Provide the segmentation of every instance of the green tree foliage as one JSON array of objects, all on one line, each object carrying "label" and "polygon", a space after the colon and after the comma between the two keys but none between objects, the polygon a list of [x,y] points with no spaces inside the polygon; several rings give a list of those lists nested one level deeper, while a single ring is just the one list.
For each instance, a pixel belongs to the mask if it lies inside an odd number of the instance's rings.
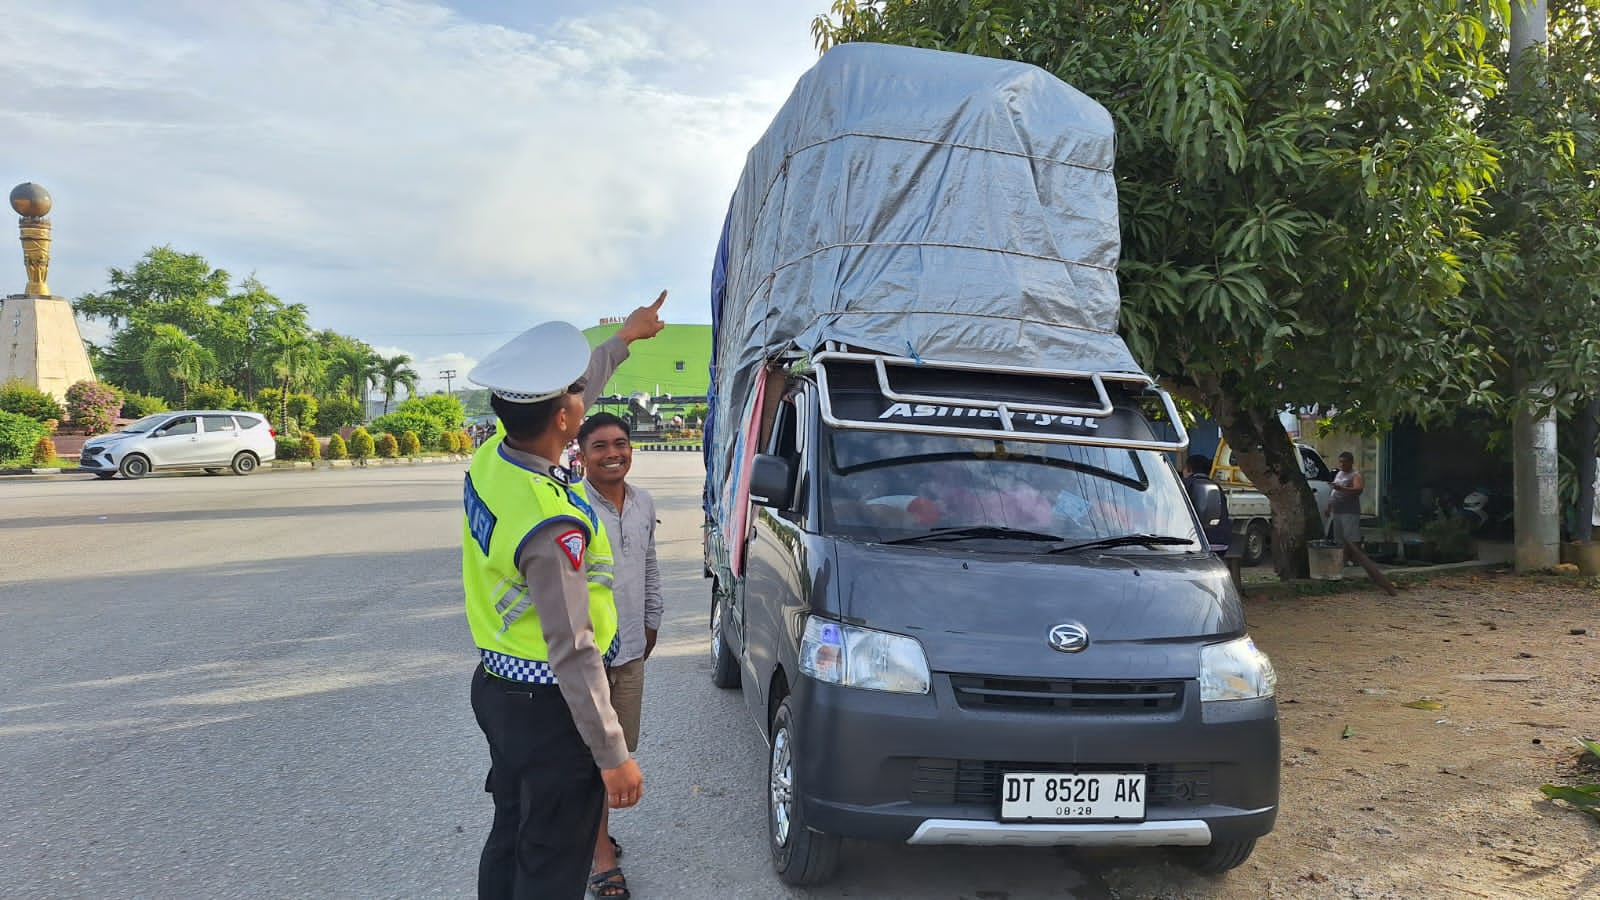
[{"label": "green tree foliage", "polygon": [[1287,407],[1332,406],[1345,427],[1372,427],[1403,413],[1425,418],[1496,400],[1483,381],[1495,355],[1464,286],[1480,264],[1475,252],[1484,191],[1496,174],[1496,150],[1477,132],[1479,118],[1502,84],[1479,7],[1442,0],[1374,0],[1360,8],[1295,0],[1059,3],[1048,0],[842,0],[813,25],[820,44],[868,39],[1003,57],[1041,65],[1105,105],[1116,123],[1122,235],[1123,333],[1138,358],[1180,396],[1198,402],[1219,422],[1242,468],[1273,501],[1275,565],[1285,577],[1305,572],[1304,541],[1319,530],[1314,502],[1277,411]]},{"label": "green tree foliage", "polygon": [[386,432],[378,436],[376,440],[376,451],[378,456],[389,459],[398,458],[399,454],[399,447],[398,442],[394,435]]},{"label": "green tree foliage", "polygon": [[370,424],[371,430],[376,433],[387,432],[392,433],[415,432],[421,440],[431,446],[439,440],[440,435],[450,430],[441,419],[420,409],[402,409],[376,418]]},{"label": "green tree foliage", "polygon": [[202,383],[195,386],[189,393],[189,400],[195,409],[233,410],[244,408],[244,399],[238,390],[229,385],[214,383]]},{"label": "green tree foliage", "polygon": [[324,455],[326,459],[335,460],[346,459],[350,455],[345,440],[337,433],[330,435]]},{"label": "green tree foliage", "polygon": [[215,367],[215,355],[175,325],[159,324],[152,329],[151,341],[146,345],[142,361],[145,376],[148,382],[164,393],[176,390],[180,408],[188,408],[188,395],[189,387],[203,380]]},{"label": "green tree foliage", "polygon": [[0,461],[15,463],[30,462],[34,448],[39,439],[47,436],[47,429],[40,421],[26,415],[4,411],[0,411]]},{"label": "green tree foliage", "polygon": [[62,407],[53,396],[19,379],[13,379],[0,385],[0,411],[24,415],[40,422],[62,419],[64,414]]},{"label": "green tree foliage", "polygon": [[364,419],[362,406],[358,401],[342,396],[331,396],[324,399],[321,403],[317,418],[317,427],[321,433],[330,434],[339,428],[361,424]]},{"label": "green tree foliage", "polygon": [[137,419],[146,416],[170,411],[170,407],[163,398],[134,392],[119,392],[122,400],[122,408],[121,417],[131,419]]},{"label": "green tree foliage", "polygon": [[97,435],[109,432],[123,409],[123,400],[114,388],[96,381],[83,380],[75,383],[66,391],[67,409],[74,426],[84,429],[88,435]]},{"label": "green tree foliage", "polygon": [[357,428],[352,434],[348,444],[348,455],[354,459],[365,459],[373,456],[375,448],[373,436],[364,428]]},{"label": "green tree foliage", "polygon": [[384,396],[383,412],[387,415],[391,403],[401,387],[405,388],[408,394],[415,394],[419,375],[410,366],[412,359],[408,354],[399,354],[391,357],[379,358],[377,366],[377,383]]},{"label": "green tree foliage", "polygon": [[420,397],[411,397],[401,403],[397,411],[406,412],[417,411],[439,420],[445,428],[459,430],[465,423],[465,414],[463,406],[456,397],[441,393]]},{"label": "green tree foliage", "polygon": [[[297,391],[362,400],[375,378],[376,355],[366,343],[331,331],[312,332],[307,307],[275,297],[255,276],[246,277],[232,290],[228,272],[211,268],[203,257],[157,246],[146,253],[131,269],[112,268],[106,291],[86,294],[74,301],[74,310],[87,318],[106,322],[116,329],[104,346],[91,346],[91,358],[99,375],[128,392],[160,395],[169,403],[183,403],[184,384],[171,376],[170,357],[178,348],[167,327],[177,329],[205,351],[204,377],[187,381],[189,390],[201,380],[234,390],[249,404],[264,386],[279,389],[280,408],[261,410],[281,421],[281,397]],[[147,365],[153,343],[165,343],[154,365]]]},{"label": "green tree foliage", "polygon": [[420,453],[421,447],[421,442],[418,433],[410,430],[406,430],[399,436],[399,447],[400,453],[406,456],[416,456]]},{"label": "green tree foliage", "polygon": [[321,446],[315,435],[309,431],[302,433],[299,440],[300,448],[300,459],[315,460],[321,457]]},{"label": "green tree foliage", "polygon": [[324,395],[330,397],[337,396],[350,399],[360,407],[371,389],[378,384],[381,359],[372,349],[365,344],[341,337],[341,341],[333,342],[324,371]]}]

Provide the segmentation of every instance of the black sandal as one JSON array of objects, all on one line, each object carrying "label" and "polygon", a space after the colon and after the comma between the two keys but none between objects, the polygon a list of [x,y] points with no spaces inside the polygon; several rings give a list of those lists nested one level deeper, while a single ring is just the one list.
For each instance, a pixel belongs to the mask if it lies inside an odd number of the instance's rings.
[{"label": "black sandal", "polygon": [[631,893],[627,887],[625,878],[620,868],[614,868],[604,872],[593,874],[589,880],[590,888],[596,897],[605,900],[629,900]]},{"label": "black sandal", "polygon": [[613,848],[615,858],[621,860],[623,856],[623,849],[614,837],[615,836],[607,836]]}]

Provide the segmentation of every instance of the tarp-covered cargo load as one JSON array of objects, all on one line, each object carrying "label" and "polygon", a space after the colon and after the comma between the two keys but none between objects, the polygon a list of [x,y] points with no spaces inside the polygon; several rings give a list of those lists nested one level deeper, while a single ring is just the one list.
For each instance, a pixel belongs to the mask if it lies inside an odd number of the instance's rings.
[{"label": "tarp-covered cargo load", "polygon": [[985,58],[876,44],[845,44],[830,50],[806,73],[750,154],[730,206],[713,271],[712,416],[707,430],[708,512],[716,516],[713,485],[727,485],[749,448],[736,447],[765,364],[787,351],[817,352],[829,341],[863,351],[920,359],[1094,372],[1141,372],[1117,333],[1119,236],[1112,120],[1100,104],[1036,66]]}]

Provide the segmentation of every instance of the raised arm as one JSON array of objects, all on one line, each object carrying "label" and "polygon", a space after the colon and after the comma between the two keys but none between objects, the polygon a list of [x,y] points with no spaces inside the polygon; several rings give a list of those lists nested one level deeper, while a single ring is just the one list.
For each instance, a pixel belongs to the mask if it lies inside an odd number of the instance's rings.
[{"label": "raised arm", "polygon": [[588,369],[585,374],[585,385],[584,400],[586,408],[593,405],[603,393],[606,385],[621,363],[627,359],[629,354],[628,346],[634,341],[655,337],[665,326],[659,315],[659,311],[667,296],[665,289],[652,304],[635,308],[615,335],[603,342],[592,351]]}]

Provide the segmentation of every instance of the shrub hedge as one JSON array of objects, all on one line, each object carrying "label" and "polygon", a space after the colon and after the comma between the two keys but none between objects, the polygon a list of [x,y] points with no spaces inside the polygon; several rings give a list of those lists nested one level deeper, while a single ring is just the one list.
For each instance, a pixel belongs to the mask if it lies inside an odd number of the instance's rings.
[{"label": "shrub hedge", "polygon": [[324,455],[325,459],[338,460],[347,459],[349,455],[348,449],[344,440],[339,434],[335,433],[330,436]]},{"label": "shrub hedge", "polygon": [[65,411],[52,395],[37,388],[18,378],[0,384],[0,411],[23,415],[40,422],[62,419]]},{"label": "shrub hedge", "polygon": [[0,460],[31,460],[32,454],[39,439],[46,437],[48,432],[43,423],[27,415],[0,410]]},{"label": "shrub hedge", "polygon": [[386,432],[376,437],[376,451],[378,456],[388,459],[398,458],[399,454],[398,440],[392,434]]}]

